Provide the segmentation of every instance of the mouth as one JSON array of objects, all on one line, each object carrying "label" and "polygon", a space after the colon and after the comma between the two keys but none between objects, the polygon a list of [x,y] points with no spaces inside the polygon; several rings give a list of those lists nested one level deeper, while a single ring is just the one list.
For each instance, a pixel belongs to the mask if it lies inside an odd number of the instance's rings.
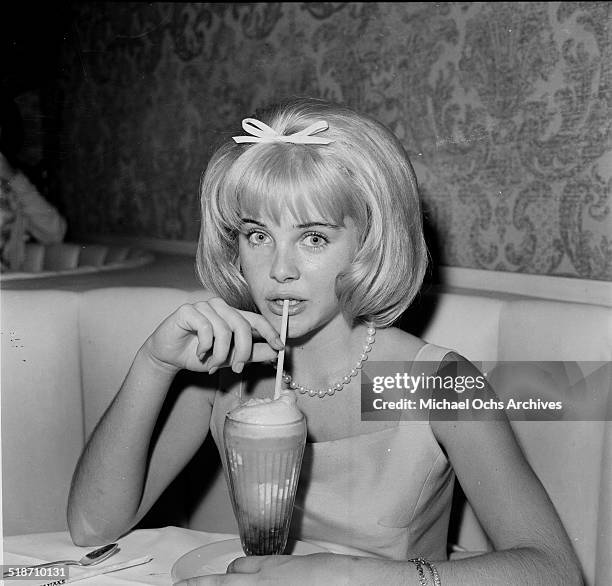
[{"label": "mouth", "polygon": [[273,297],[267,298],[267,304],[271,312],[277,315],[282,315],[284,303],[285,299],[289,301],[289,315],[294,315],[303,311],[306,303],[306,300],[296,297],[282,296],[284,297]]},{"label": "mouth", "polygon": [[305,301],[303,299],[289,298],[271,298],[273,299],[269,299],[269,301],[281,307],[284,305],[284,301],[287,300],[289,301],[289,307],[290,307],[294,306],[303,301]]}]

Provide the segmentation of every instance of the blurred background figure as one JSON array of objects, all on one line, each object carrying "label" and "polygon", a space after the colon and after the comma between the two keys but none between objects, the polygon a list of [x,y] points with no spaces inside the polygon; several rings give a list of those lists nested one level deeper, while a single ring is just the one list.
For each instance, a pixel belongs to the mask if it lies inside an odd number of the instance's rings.
[{"label": "blurred background figure", "polygon": [[65,235],[67,226],[66,221],[56,208],[45,199],[24,171],[19,161],[19,153],[23,144],[23,123],[18,106],[10,96],[2,95],[0,107],[0,268],[2,272],[20,270],[25,258],[27,241],[32,241],[44,244],[61,242]]}]

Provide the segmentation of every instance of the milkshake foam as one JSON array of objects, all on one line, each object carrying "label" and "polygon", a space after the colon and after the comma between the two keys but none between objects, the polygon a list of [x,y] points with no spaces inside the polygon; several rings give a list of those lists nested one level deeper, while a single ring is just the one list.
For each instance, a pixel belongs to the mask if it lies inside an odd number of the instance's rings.
[{"label": "milkshake foam", "polygon": [[253,398],[232,410],[229,415],[233,419],[241,422],[265,425],[286,424],[299,420],[303,414],[297,407],[296,393],[292,390],[281,391],[278,399],[266,398]]}]

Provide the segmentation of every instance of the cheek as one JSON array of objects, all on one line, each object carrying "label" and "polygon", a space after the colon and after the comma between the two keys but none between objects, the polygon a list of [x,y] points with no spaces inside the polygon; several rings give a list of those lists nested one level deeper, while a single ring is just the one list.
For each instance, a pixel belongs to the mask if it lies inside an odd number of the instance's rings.
[{"label": "cheek", "polygon": [[241,267],[252,267],[256,265],[261,264],[262,260],[262,255],[259,249],[255,249],[245,242],[240,242],[238,249],[238,254],[241,265]]},{"label": "cheek", "polygon": [[251,290],[256,290],[259,282],[261,284],[263,272],[260,267],[259,270],[257,267],[247,263],[242,269],[242,273],[244,278],[248,285]]},{"label": "cheek", "polygon": [[260,278],[263,272],[261,258],[253,254],[253,251],[246,245],[239,245],[239,260],[242,274],[250,288],[253,289],[259,275]]},{"label": "cheek", "polygon": [[350,266],[350,261],[347,259],[336,259],[331,262],[323,262],[319,263],[315,261],[309,264],[310,282],[314,282],[319,289],[326,294],[334,294],[337,278],[340,274],[346,272]]}]

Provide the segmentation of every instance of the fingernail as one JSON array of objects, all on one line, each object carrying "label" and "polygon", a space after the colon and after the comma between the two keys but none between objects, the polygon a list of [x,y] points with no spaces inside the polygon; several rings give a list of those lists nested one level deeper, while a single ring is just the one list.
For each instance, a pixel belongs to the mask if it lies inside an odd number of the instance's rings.
[{"label": "fingernail", "polygon": [[213,374],[219,369],[217,368],[219,367],[215,366],[211,368],[210,368],[208,372],[208,374],[212,375]]},{"label": "fingernail", "polygon": [[281,350],[285,347],[280,337],[276,337],[278,338],[275,338],[274,343],[275,347],[279,350]]},{"label": "fingernail", "polygon": [[236,362],[233,366],[233,371],[236,373],[241,373],[244,367],[244,362]]}]

